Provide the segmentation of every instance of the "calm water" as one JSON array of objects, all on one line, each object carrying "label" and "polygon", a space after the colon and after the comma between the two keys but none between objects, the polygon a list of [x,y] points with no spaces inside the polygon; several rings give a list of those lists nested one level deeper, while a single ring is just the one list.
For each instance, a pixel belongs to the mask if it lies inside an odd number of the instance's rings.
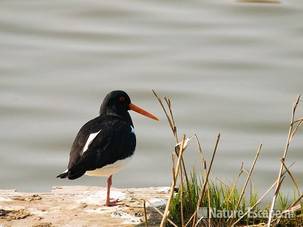
[{"label": "calm water", "polygon": [[[75,135],[82,124],[97,115],[102,99],[109,90],[124,89],[129,93],[135,103],[159,115],[162,121],[158,123],[151,121],[136,114],[132,114],[136,129],[138,142],[136,155],[126,169],[114,177],[114,185],[121,187],[167,185],[170,181],[170,151],[174,141],[161,110],[150,89],[156,89],[159,93],[173,97],[177,122],[181,131],[189,135],[197,133],[206,152],[210,153],[217,133],[222,132],[222,139],[214,168],[214,174],[227,181],[238,172],[242,160],[248,169],[260,142],[265,146],[256,167],[255,182],[262,189],[271,184],[279,166],[279,159],[286,138],[291,104],[298,93],[303,93],[303,2],[299,0],[290,0],[281,4],[243,4],[230,0],[170,1],[127,0],[53,1],[21,1],[9,0],[0,2],[0,188],[13,188],[30,191],[49,190],[54,185],[70,185],[75,184],[104,185],[104,179],[84,177],[74,182],[58,180],[54,177],[66,167],[70,147]],[[290,161],[297,161],[292,169],[301,184],[303,175],[303,140],[300,136],[290,151]],[[187,161],[192,164],[198,164],[194,144],[187,154]]]}]

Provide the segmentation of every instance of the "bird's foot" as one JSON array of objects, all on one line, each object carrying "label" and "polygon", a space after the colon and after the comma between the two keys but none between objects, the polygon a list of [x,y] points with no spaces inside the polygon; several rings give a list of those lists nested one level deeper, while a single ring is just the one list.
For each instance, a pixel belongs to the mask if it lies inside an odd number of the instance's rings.
[{"label": "bird's foot", "polygon": [[105,205],[109,207],[113,206],[117,206],[118,205],[119,199],[109,199],[111,200],[107,200]]}]

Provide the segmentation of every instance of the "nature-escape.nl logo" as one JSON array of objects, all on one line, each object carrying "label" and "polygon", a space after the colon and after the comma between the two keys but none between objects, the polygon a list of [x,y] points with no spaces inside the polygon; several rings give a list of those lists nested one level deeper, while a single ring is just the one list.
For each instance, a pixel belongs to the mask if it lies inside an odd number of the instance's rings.
[{"label": "nature-escape.nl logo", "polygon": [[[201,218],[218,218],[218,219],[222,218],[226,219],[231,218],[237,218],[237,219],[243,216],[244,215],[251,219],[255,218],[260,219],[267,219],[269,216],[270,211],[265,209],[266,210],[253,210],[249,207],[244,210],[229,210],[225,209],[219,210],[215,208],[201,207],[198,212],[198,216]],[[294,212],[284,212],[280,210],[274,210],[272,216],[273,214],[273,218],[291,218],[295,217],[295,216]]]}]

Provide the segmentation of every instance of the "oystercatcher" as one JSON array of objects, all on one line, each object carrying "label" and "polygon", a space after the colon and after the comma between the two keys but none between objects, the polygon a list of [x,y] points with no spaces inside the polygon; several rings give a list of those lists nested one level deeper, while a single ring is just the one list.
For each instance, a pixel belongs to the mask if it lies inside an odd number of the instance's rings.
[{"label": "oystercatcher", "polygon": [[112,175],[116,173],[121,169],[134,153],[136,144],[136,137],[134,131],[134,126],[130,115],[128,111],[132,110],[155,120],[159,119],[152,114],[133,104],[126,92],[118,90],[109,93],[105,98],[100,108],[100,115],[97,117],[87,122],[79,131],[73,143],[71,148],[68,167],[66,171],[56,176],[59,178],[67,178],[71,180],[81,177],[85,174],[91,176],[107,176],[107,189],[106,206],[115,205],[115,201],[110,201],[110,188],[112,184]]}]

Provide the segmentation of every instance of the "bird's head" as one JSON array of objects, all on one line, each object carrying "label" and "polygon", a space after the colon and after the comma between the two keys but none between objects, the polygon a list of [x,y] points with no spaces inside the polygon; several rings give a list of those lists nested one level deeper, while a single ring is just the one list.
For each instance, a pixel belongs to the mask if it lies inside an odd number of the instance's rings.
[{"label": "bird's head", "polygon": [[108,93],[104,99],[100,108],[100,114],[106,114],[104,115],[111,114],[115,114],[123,117],[124,116],[129,116],[128,111],[131,110],[141,114],[145,116],[155,120],[160,120],[154,115],[146,111],[140,107],[132,103],[130,98],[126,92],[120,90],[116,90],[109,93]]}]

